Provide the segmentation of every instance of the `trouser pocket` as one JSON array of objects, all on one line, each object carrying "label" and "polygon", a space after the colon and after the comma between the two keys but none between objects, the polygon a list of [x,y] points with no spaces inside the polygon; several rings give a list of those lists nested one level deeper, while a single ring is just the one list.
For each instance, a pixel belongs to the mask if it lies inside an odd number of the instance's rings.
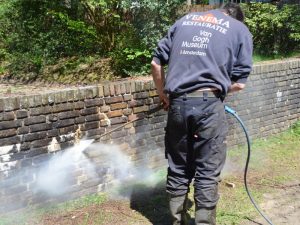
[{"label": "trouser pocket", "polygon": [[218,100],[218,101],[213,102],[204,110],[200,110],[195,107],[193,109],[190,125],[191,129],[191,134],[194,138],[197,141],[204,140],[208,140],[214,138],[215,138],[222,133],[226,133],[227,131],[222,130],[226,127],[226,118],[223,103]]}]

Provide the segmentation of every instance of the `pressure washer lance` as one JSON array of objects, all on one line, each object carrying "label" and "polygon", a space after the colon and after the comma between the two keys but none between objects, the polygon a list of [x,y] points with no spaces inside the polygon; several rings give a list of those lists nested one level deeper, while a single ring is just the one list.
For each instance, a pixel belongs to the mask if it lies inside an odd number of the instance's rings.
[{"label": "pressure washer lance", "polygon": [[97,140],[101,139],[101,138],[110,134],[117,130],[118,130],[126,126],[127,125],[132,123],[146,118],[150,116],[150,115],[155,113],[161,110],[162,108],[163,110],[163,104],[162,104],[158,105],[158,106],[154,108],[149,110],[143,114],[139,115],[137,115],[137,117],[132,120],[129,121],[109,131],[104,133],[97,138]]},{"label": "pressure washer lance", "polygon": [[245,134],[247,141],[248,151],[245,168],[244,173],[244,183],[247,194],[249,196],[250,200],[256,209],[259,213],[270,225],[274,225],[263,213],[259,208],[255,201],[254,200],[249,190],[247,182],[247,177],[249,161],[250,161],[251,149],[250,139],[247,131],[245,126],[243,122],[234,110],[227,106],[225,106],[225,111],[233,116],[237,119],[241,126]]}]

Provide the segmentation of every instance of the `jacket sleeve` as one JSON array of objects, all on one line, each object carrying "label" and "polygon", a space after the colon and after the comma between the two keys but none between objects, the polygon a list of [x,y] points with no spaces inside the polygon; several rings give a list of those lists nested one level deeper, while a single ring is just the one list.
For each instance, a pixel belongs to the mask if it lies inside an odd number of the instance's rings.
[{"label": "jacket sleeve", "polygon": [[242,41],[239,46],[237,55],[236,60],[233,66],[233,68],[231,72],[231,79],[233,82],[240,83],[246,83],[248,77],[252,69],[252,64],[253,64],[252,60],[253,48],[252,36],[249,31],[246,35],[243,35]]},{"label": "jacket sleeve", "polygon": [[168,64],[169,59],[170,55],[170,51],[171,51],[174,34],[176,30],[176,22],[173,26],[172,25],[168,31],[167,35],[158,42],[157,48],[154,49],[153,60],[159,65],[164,65]]}]

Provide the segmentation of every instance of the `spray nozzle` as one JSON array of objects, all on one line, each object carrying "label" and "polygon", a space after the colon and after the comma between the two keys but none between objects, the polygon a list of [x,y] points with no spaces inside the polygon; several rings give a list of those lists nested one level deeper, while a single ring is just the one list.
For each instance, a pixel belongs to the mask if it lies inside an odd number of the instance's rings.
[{"label": "spray nozzle", "polygon": [[236,114],[236,111],[235,111],[229,107],[225,105],[225,107],[224,107],[226,112],[232,114],[232,115]]}]

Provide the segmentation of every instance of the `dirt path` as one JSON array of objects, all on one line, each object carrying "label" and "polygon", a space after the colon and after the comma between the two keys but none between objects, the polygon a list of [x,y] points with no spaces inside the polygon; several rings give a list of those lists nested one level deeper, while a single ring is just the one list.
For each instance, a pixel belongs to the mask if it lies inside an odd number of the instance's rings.
[{"label": "dirt path", "polygon": [[[264,199],[265,197],[264,203],[260,206],[265,214],[271,221],[275,225],[300,225],[300,182],[290,185],[289,185],[282,189],[278,189],[278,191],[274,194],[265,194]],[[243,225],[268,224],[262,217],[258,216],[255,220],[240,224]]]}]

